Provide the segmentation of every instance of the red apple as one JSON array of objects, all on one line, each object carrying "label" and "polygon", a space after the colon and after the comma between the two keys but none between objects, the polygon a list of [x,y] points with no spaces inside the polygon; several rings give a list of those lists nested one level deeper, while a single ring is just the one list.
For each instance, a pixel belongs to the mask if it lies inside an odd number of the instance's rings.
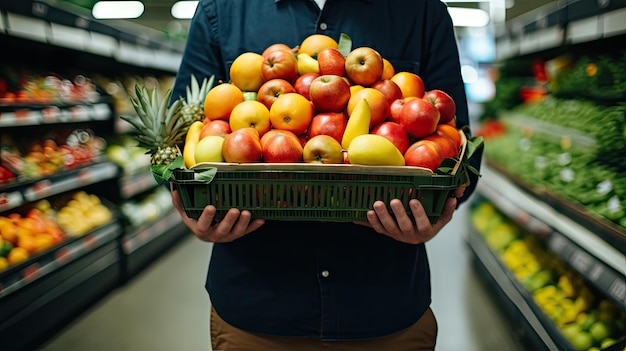
[{"label": "red apple", "polygon": [[319,67],[319,73],[322,75],[330,75],[345,76],[345,62],[346,60],[342,53],[336,48],[327,48],[320,51],[317,56],[317,59]]},{"label": "red apple", "polygon": [[262,56],[264,57],[268,56],[269,53],[276,50],[283,50],[292,52],[295,50],[283,43],[276,43],[269,46],[263,51]]},{"label": "red apple", "polygon": [[411,137],[418,138],[422,138],[435,132],[440,118],[438,109],[429,102],[420,98],[416,98],[408,101],[404,104],[400,113],[400,119],[399,124],[408,132]]},{"label": "red apple", "polygon": [[310,100],[310,86],[313,80],[319,77],[320,74],[310,72],[312,73],[306,73],[299,76],[294,84],[294,89],[295,87],[296,92]]},{"label": "red apple", "polygon": [[224,136],[231,133],[231,130],[229,122],[224,120],[211,120],[205,119],[203,128],[201,130],[200,135],[200,139],[204,138],[204,137],[213,135],[220,136]]},{"label": "red apple", "polygon": [[368,47],[360,47],[355,49],[354,49],[347,55],[345,63],[345,69],[346,75],[353,84],[361,85],[366,87],[370,86],[381,79],[384,66],[382,57],[375,49]]},{"label": "red apple", "polygon": [[311,101],[319,112],[337,112],[344,111],[351,95],[350,92],[350,86],[341,76],[331,75],[322,75],[315,79],[311,84],[309,93]]},{"label": "red apple", "polygon": [[292,84],[283,79],[277,78],[275,79],[271,79],[262,84],[258,91],[257,97],[257,101],[262,103],[269,109],[274,101],[282,94],[288,93],[292,93],[296,92],[296,91]]},{"label": "red apple", "polygon": [[225,136],[222,151],[225,162],[242,163],[260,162],[263,157],[259,133],[255,128],[249,127],[236,130]]},{"label": "red apple", "polygon": [[340,164],[344,163],[343,149],[340,143],[332,137],[327,135],[317,135],[307,141],[303,149],[303,158],[304,162],[311,163],[334,164]]},{"label": "red apple", "polygon": [[303,148],[297,136],[290,132],[281,131],[272,135],[272,136],[265,140],[263,144],[263,158],[266,163],[283,163],[302,162],[303,154]]},{"label": "red apple", "polygon": [[426,92],[423,99],[428,101],[434,105],[439,110],[440,114],[440,119],[439,123],[444,124],[454,119],[456,112],[456,106],[455,102],[450,95],[441,90],[435,89]]},{"label": "red apple", "polygon": [[297,57],[291,52],[286,50],[282,50],[275,50],[267,54],[263,61],[261,71],[264,81],[278,78],[283,79],[293,84],[296,80],[298,76],[297,65]]},{"label": "red apple", "polygon": [[441,149],[437,143],[429,140],[420,140],[410,145],[404,154],[405,162],[406,166],[412,166],[426,168],[434,172],[435,172],[443,160],[444,158]]},{"label": "red apple", "polygon": [[422,139],[423,140],[428,140],[432,141],[436,143],[440,146],[444,158],[452,158],[458,155],[458,149],[455,145],[455,142],[450,139],[451,138],[434,133]]},{"label": "red apple", "polygon": [[386,98],[390,105],[396,100],[402,98],[402,92],[399,86],[394,82],[388,79],[383,79],[385,80],[380,80],[375,83],[370,87],[380,91]]},{"label": "red apple", "polygon": [[388,120],[398,123],[400,122],[400,113],[405,103],[411,99],[415,99],[415,97],[409,97],[405,98],[400,98],[393,101],[390,105],[390,113],[388,117]]},{"label": "red apple", "polygon": [[323,112],[314,116],[307,131],[307,137],[310,139],[318,135],[327,135],[332,137],[339,142],[341,142],[347,123],[347,118],[344,112]]},{"label": "red apple", "polygon": [[370,134],[375,134],[380,135],[386,138],[392,142],[398,149],[402,154],[406,151],[409,146],[409,136],[405,129],[399,124],[391,121],[386,121],[375,126],[370,132]]}]

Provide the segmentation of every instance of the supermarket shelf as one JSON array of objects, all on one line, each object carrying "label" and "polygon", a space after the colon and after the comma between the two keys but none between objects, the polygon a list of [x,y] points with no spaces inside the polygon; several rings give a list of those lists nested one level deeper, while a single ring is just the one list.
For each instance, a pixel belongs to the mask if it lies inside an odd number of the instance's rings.
[{"label": "supermarket shelf", "polygon": [[9,36],[66,48],[99,56],[112,58],[120,63],[133,65],[139,67],[147,67],[172,72],[176,72],[182,58],[182,46],[159,37],[141,34],[132,34],[72,12],[46,2],[48,1],[28,1],[12,2],[6,5],[2,13],[3,21],[0,25],[0,29]]},{"label": "supermarket shelf", "polygon": [[142,173],[124,176],[119,179],[121,197],[124,199],[129,199],[148,190],[155,188],[158,185],[152,173],[148,169],[148,171]]},{"label": "supermarket shelf", "polygon": [[121,246],[124,257],[124,269],[125,277],[129,278],[146,266],[146,265],[168,249],[177,241],[190,232],[182,221],[180,215],[174,209],[155,221],[134,229],[128,228],[121,240]]},{"label": "supermarket shelf", "polygon": [[119,169],[113,162],[104,162],[86,166],[78,169],[66,172],[43,179],[15,184],[10,184],[0,189],[0,212],[7,211],[18,207],[28,202],[32,202],[65,192],[77,189],[107,180],[116,178],[119,174]]},{"label": "supermarket shelf", "polygon": [[[119,238],[121,231],[121,226],[118,221],[113,221],[106,225],[88,233],[80,237],[71,239],[66,242],[40,254],[32,257],[28,260],[22,263],[9,268],[0,273],[0,304],[5,297],[19,291],[35,281],[55,272],[78,258],[86,255],[91,251],[99,247],[115,241]],[[9,310],[3,308],[0,317],[5,317]]]},{"label": "supermarket shelf", "polygon": [[23,351],[32,350],[63,328],[72,320],[92,304],[120,284],[121,265],[119,246],[116,241],[110,241],[47,275],[20,289],[19,294],[12,294],[0,299],[0,310],[4,316],[10,309],[11,315],[0,317],[0,338],[3,350]]},{"label": "supermarket shelf", "polygon": [[10,110],[4,112],[0,110],[0,127],[35,126],[43,124],[50,124],[71,123],[95,121],[105,121],[109,119],[112,114],[112,106],[106,103],[96,103],[92,104],[71,104],[58,106],[54,105],[50,106],[46,105],[38,106],[9,106]]},{"label": "supermarket shelf", "polygon": [[506,215],[545,241],[552,251],[558,255],[574,269],[589,281],[609,298],[626,310],[626,260],[621,252],[616,248],[600,238],[596,234],[560,212],[543,201],[536,198],[512,183],[508,178],[487,165],[481,169],[483,180],[478,184],[477,191],[500,209]]},{"label": "supermarket shelf", "polygon": [[476,231],[472,229],[468,231],[467,240],[469,246],[474,254],[475,262],[484,279],[495,292],[493,296],[497,298],[508,316],[515,330],[519,332],[521,339],[527,342],[532,350],[538,351],[543,350],[570,350],[574,349],[558,330],[554,324],[540,309],[534,302],[529,293],[519,284],[514,276],[503,265]]},{"label": "supermarket shelf", "polygon": [[579,44],[612,37],[626,33],[626,23],[623,19],[626,14],[626,0],[601,1],[593,0],[568,0],[566,1],[552,2],[511,21],[496,38],[498,60],[536,53],[556,48],[561,48],[569,44]]}]

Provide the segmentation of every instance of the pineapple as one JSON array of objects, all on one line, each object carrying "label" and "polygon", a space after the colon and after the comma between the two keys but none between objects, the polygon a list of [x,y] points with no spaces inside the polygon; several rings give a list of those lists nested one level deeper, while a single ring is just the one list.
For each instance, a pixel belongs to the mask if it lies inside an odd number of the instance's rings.
[{"label": "pineapple", "polygon": [[123,116],[120,117],[131,124],[135,129],[129,133],[138,140],[138,146],[146,148],[151,156],[151,161],[152,165],[168,165],[175,160],[178,156],[182,156],[179,146],[183,144],[186,132],[188,127],[182,120],[182,113],[183,99],[177,99],[168,109],[168,104],[172,93],[171,89],[166,92],[162,100],[158,100],[157,89],[153,89],[151,95],[144,85],[140,88],[137,84],[135,87],[136,94],[136,98],[130,98],[139,119]]},{"label": "pineapple", "polygon": [[214,76],[211,76],[209,80],[205,78],[200,86],[194,75],[191,75],[191,86],[187,86],[186,91],[186,98],[183,102],[182,113],[182,119],[185,125],[190,126],[195,121],[200,121],[204,120],[204,113],[203,104],[206,96],[213,84]]}]

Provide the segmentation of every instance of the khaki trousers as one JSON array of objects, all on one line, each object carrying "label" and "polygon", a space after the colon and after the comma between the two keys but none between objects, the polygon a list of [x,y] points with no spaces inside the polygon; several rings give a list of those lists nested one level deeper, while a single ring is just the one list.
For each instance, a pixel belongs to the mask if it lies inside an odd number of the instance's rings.
[{"label": "khaki trousers", "polygon": [[220,318],[212,307],[211,309],[210,328],[211,340],[213,351],[352,351],[409,351],[434,350],[437,334],[437,323],[434,315],[430,307],[415,324],[404,330],[387,336],[368,340],[328,341],[312,338],[270,336],[243,331],[230,325]]}]

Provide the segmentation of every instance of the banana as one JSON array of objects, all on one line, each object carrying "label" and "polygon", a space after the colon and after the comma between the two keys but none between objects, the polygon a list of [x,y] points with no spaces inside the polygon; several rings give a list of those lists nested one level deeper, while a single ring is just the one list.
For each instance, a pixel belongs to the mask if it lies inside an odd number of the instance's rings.
[{"label": "banana", "polygon": [[195,157],[195,149],[200,139],[200,134],[204,124],[202,121],[194,121],[190,126],[185,139],[185,144],[183,150],[183,157],[186,168],[190,168],[196,164]]},{"label": "banana", "polygon": [[371,117],[371,110],[367,100],[361,99],[356,104],[350,115],[343,135],[341,144],[344,149],[348,150],[350,144],[353,139],[359,135],[368,134]]},{"label": "banana", "polygon": [[317,60],[308,54],[304,53],[297,54],[297,65],[298,75],[302,75],[306,73],[319,73],[319,65]]}]

